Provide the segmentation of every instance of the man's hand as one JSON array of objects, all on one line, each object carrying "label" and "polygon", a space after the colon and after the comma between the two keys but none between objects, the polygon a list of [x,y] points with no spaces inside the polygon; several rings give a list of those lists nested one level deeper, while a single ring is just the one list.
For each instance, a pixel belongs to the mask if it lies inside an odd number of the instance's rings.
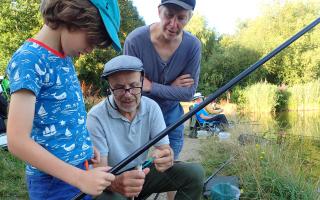
[{"label": "man's hand", "polygon": [[163,172],[165,171],[173,165],[173,153],[172,149],[168,146],[167,145],[164,147],[156,147],[156,148],[152,154],[151,156],[155,158],[154,163],[155,166],[158,171]]},{"label": "man's hand", "polygon": [[152,87],[152,82],[146,77],[144,77],[143,82],[143,91],[146,92],[150,92]]},{"label": "man's hand", "polygon": [[121,194],[127,197],[134,197],[138,196],[142,189],[145,179],[146,175],[147,175],[151,169],[147,168],[142,171],[138,170],[135,170],[127,171],[117,176],[116,177],[115,181],[112,182],[111,187],[107,188],[113,192],[116,192]]},{"label": "man's hand", "polygon": [[101,162],[100,153],[93,145],[94,155],[94,156],[91,160],[93,164],[99,164]]},{"label": "man's hand", "polygon": [[182,75],[176,78],[177,79],[173,82],[172,82],[171,86],[182,87],[191,87],[194,83],[194,79],[190,77],[192,76],[189,74],[184,74],[186,75]]}]

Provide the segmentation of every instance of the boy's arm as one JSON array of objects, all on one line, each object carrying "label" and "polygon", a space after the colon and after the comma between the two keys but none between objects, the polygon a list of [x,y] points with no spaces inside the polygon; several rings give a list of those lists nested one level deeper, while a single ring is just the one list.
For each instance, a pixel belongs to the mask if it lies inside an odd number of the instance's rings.
[{"label": "boy's arm", "polygon": [[208,120],[212,118],[208,116],[205,116],[205,115],[201,113],[199,116],[204,120]]},{"label": "boy's arm", "polygon": [[96,170],[84,171],[66,163],[54,156],[30,138],[30,133],[32,128],[34,116],[35,104],[36,99],[33,93],[27,90],[21,90],[12,94],[10,105],[7,130],[8,138],[8,147],[11,153],[35,167],[72,185],[73,185],[88,194],[95,195],[101,194],[105,187],[107,187],[114,178],[113,174],[106,173],[107,169],[106,167],[102,168],[97,168]]}]

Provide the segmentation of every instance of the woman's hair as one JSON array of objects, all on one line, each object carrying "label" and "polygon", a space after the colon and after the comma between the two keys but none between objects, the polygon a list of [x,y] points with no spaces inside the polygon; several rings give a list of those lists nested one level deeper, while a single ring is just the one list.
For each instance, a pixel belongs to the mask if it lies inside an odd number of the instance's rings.
[{"label": "woman's hair", "polygon": [[88,42],[94,46],[99,47],[106,47],[110,45],[112,41],[109,35],[106,30],[101,17],[97,8],[88,0],[42,0],[40,9],[46,25],[55,30],[62,26],[66,28],[71,31],[81,30],[87,33]]}]

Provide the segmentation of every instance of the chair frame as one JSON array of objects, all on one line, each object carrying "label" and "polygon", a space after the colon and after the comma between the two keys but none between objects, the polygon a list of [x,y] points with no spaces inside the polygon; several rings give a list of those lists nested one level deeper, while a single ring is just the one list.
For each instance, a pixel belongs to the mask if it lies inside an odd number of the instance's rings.
[{"label": "chair frame", "polygon": [[195,114],[191,119],[190,117],[190,124],[189,128],[190,132],[189,137],[192,138],[197,138],[198,133],[196,132],[200,130],[208,131],[210,136],[216,135],[221,131],[224,129],[224,128],[221,122],[220,121],[216,121],[200,123]]}]

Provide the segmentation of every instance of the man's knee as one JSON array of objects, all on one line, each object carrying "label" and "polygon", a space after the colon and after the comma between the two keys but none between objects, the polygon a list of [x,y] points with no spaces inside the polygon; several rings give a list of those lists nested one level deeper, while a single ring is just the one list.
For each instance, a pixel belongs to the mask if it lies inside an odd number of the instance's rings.
[{"label": "man's knee", "polygon": [[180,173],[182,173],[185,178],[186,176],[187,181],[193,184],[194,185],[202,186],[204,182],[205,175],[203,167],[200,164],[196,163],[186,163],[180,162],[182,163],[177,163],[177,165],[179,168]]},{"label": "man's knee", "polygon": [[203,168],[200,164],[194,163],[190,163],[190,167],[189,167],[190,169],[189,170],[190,178],[194,183],[202,186],[204,181],[205,175],[204,169]]}]

